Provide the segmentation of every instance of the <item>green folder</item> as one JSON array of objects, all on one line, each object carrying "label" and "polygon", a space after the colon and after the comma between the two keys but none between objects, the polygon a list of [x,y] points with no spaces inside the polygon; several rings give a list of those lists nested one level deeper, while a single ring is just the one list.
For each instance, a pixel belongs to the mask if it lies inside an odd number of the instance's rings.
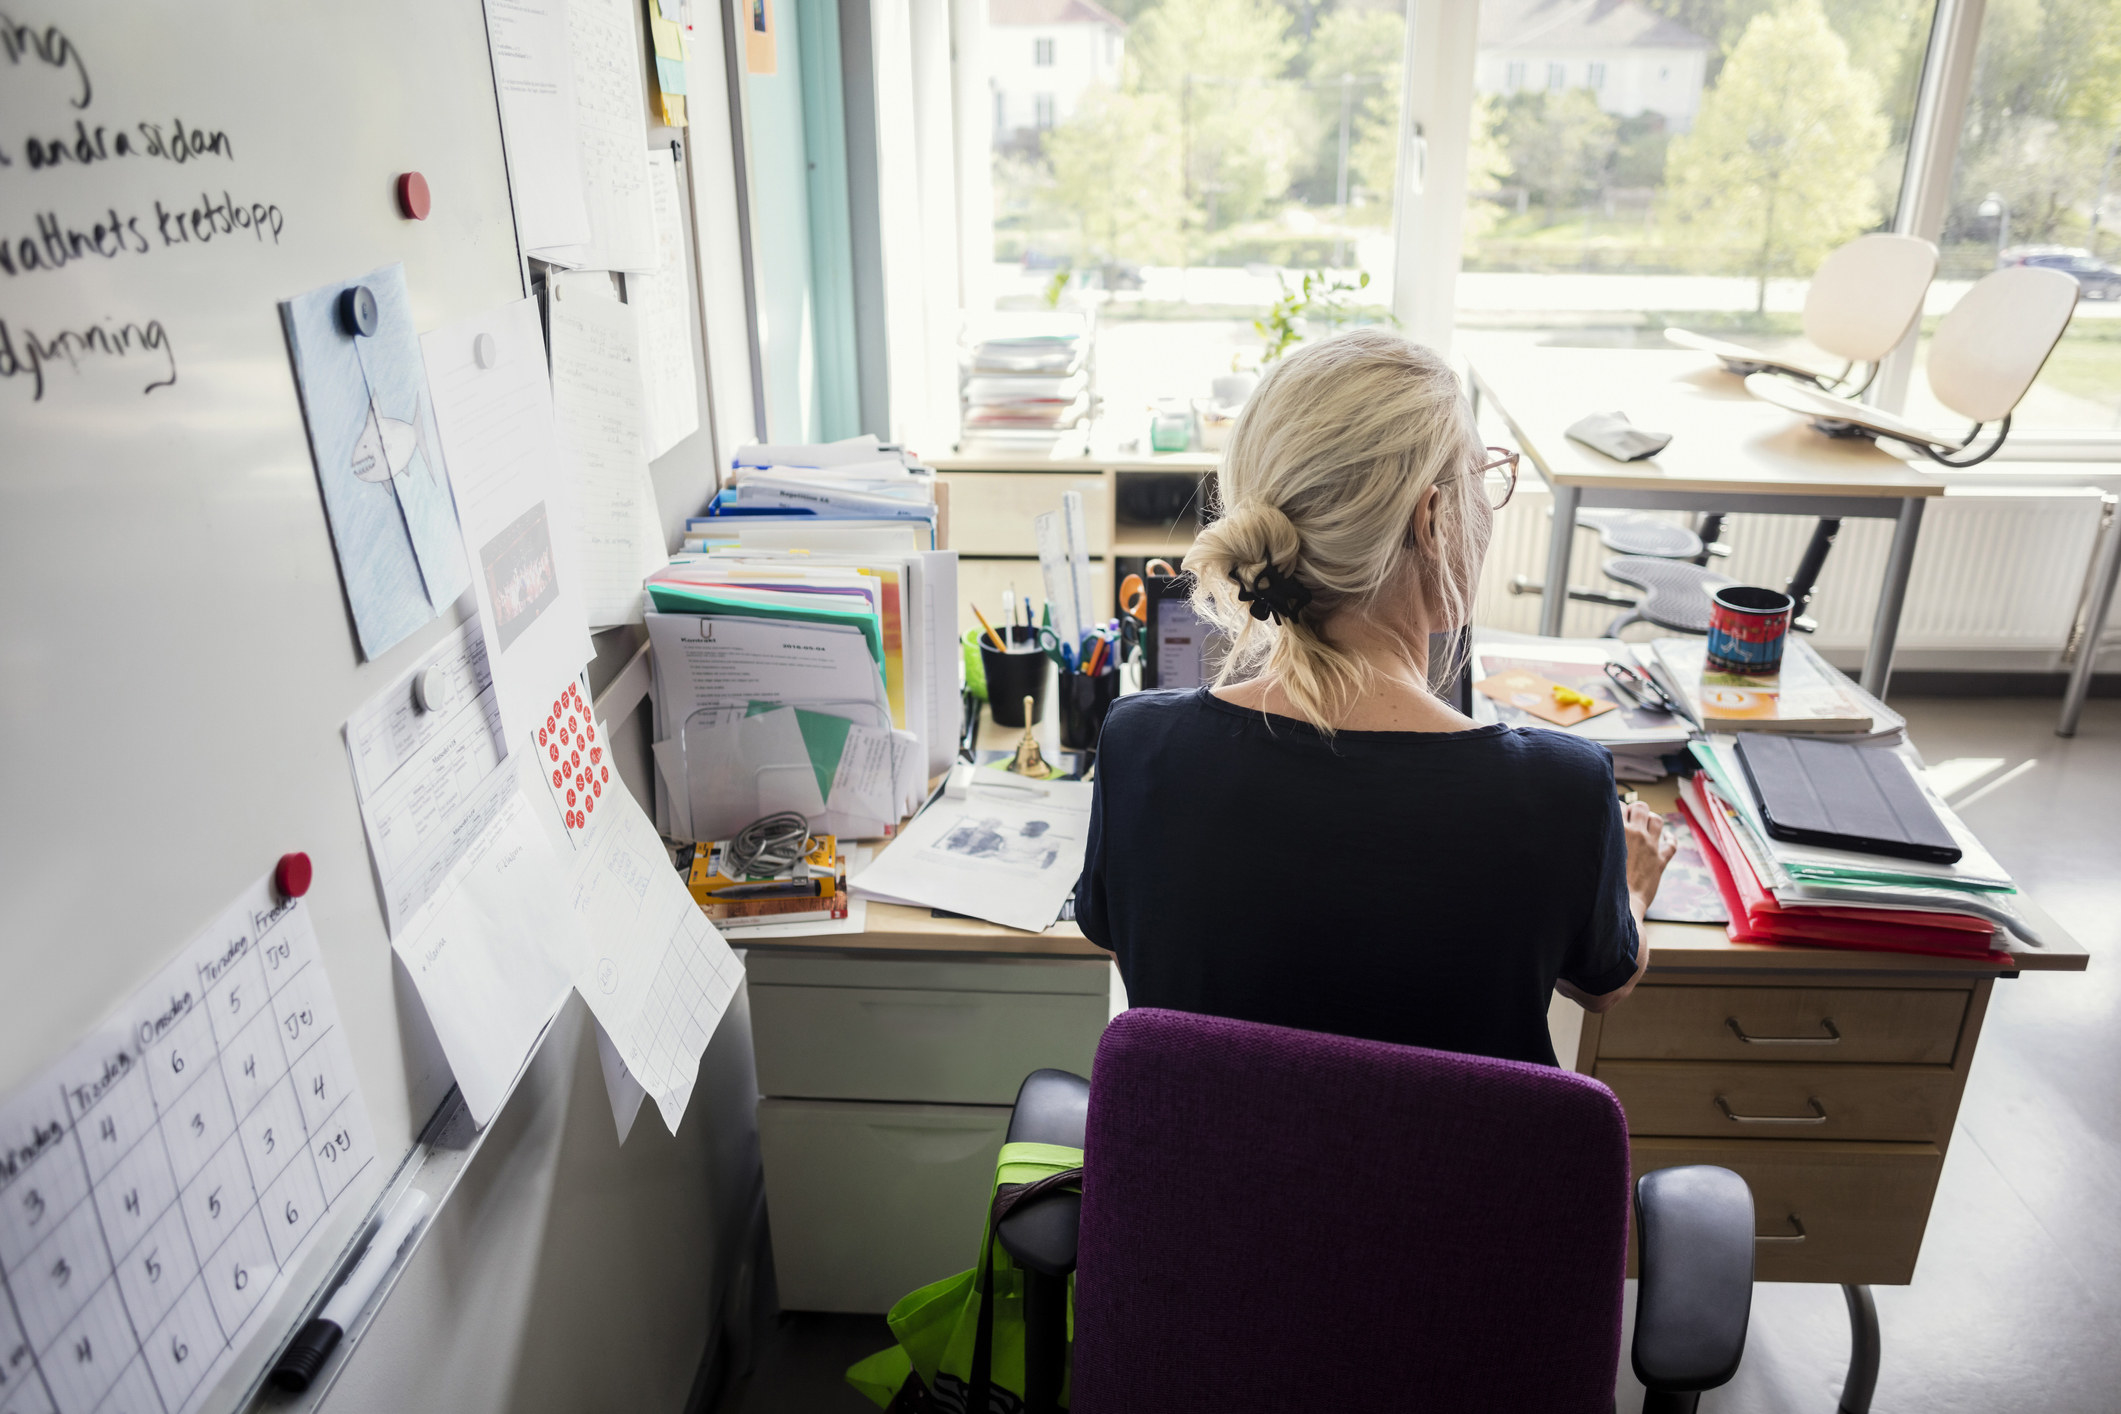
[{"label": "green folder", "polygon": [[874,611],[844,608],[832,603],[802,608],[755,602],[739,593],[721,593],[716,587],[652,582],[647,585],[654,606],[659,612],[766,619],[859,627],[875,662],[881,667],[884,659],[880,616]]}]

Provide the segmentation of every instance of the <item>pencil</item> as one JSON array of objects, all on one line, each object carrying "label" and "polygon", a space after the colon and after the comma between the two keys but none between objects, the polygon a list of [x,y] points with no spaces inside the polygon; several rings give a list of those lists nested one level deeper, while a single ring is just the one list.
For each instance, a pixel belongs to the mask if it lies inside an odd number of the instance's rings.
[{"label": "pencil", "polygon": [[992,641],[996,651],[1001,652],[1008,652],[1006,646],[992,627],[975,605],[973,610],[988,638]]}]

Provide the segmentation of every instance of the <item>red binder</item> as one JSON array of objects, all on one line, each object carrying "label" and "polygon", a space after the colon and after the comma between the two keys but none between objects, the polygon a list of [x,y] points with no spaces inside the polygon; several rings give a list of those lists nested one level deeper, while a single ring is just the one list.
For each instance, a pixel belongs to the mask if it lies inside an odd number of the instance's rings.
[{"label": "red binder", "polygon": [[2007,955],[1993,949],[1995,926],[1986,919],[1955,913],[1840,907],[1786,908],[1758,881],[1721,808],[1697,776],[1681,781],[1679,806],[1704,847],[1702,852],[1727,907],[1729,935],[1736,941],[1760,944],[1788,944],[1906,952],[1944,956],[2007,961]]}]

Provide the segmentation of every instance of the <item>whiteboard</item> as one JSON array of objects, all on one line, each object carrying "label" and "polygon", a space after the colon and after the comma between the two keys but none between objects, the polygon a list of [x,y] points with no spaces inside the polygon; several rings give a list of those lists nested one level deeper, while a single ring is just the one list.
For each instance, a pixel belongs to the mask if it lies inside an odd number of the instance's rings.
[{"label": "whiteboard", "polygon": [[[524,294],[480,3],[464,0],[77,4],[10,4],[0,50],[0,448],[0,728],[9,743],[9,806],[0,833],[0,1090],[12,1090],[91,1027],[288,850],[306,850],[317,868],[308,903],[378,1141],[378,1184],[431,1110],[432,1092],[413,1096],[391,962],[339,729],[351,710],[411,665],[467,611],[459,605],[371,664],[361,662],[340,584],[276,306],[283,298],[402,260],[418,327],[426,329]],[[434,202],[424,223],[399,216],[393,184],[407,170],[424,174]]]}]

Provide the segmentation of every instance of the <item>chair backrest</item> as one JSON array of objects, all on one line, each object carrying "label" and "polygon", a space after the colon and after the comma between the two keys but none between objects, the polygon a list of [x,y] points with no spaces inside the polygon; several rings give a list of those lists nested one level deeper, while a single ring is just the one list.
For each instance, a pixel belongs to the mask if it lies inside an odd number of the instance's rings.
[{"label": "chair backrest", "polygon": [[1174,1012],[1135,1008],[1113,1021],[1096,1052],[1086,1140],[1071,1405],[1076,1414],[1200,1408],[1227,1414],[1305,1409],[1481,1408],[1610,1414],[1617,1366],[1628,1217],[1629,1148],[1619,1102],[1598,1082],[1556,1069]]},{"label": "chair backrest", "polygon": [[2015,265],[1993,271],[1974,284],[1938,325],[1929,350],[1927,364],[1930,387],[1941,405],[1976,424],[1994,423],[2011,414],[2038,374],[2072,318],[2079,291],[2077,280],[2060,270]]},{"label": "chair backrest", "polygon": [[1807,340],[1822,350],[1853,363],[1878,363],[1897,345],[1919,316],[1939,258],[1932,242],[1911,236],[1877,233],[1858,237],[1831,252],[1816,270],[1806,298],[1802,323]]}]

